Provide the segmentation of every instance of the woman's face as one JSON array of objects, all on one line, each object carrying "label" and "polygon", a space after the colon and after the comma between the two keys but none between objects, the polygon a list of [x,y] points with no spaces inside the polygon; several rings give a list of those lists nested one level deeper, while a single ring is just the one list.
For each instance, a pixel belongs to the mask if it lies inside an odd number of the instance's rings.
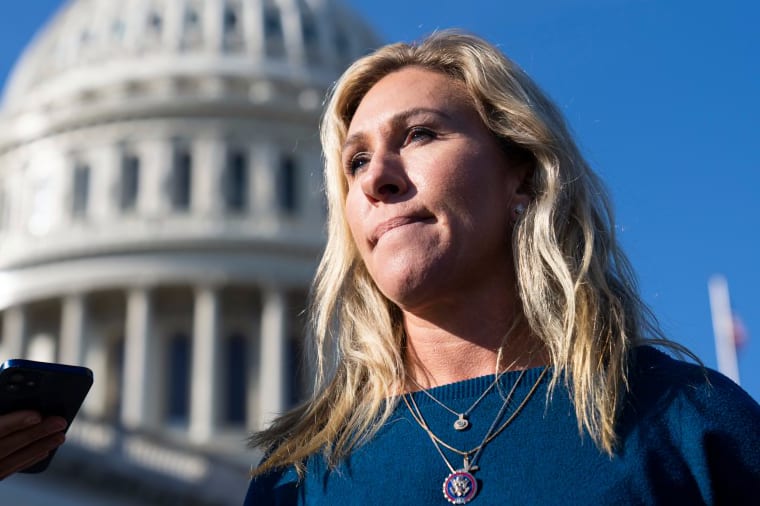
[{"label": "woman's face", "polygon": [[348,223],[358,250],[370,274],[382,292],[403,309],[411,310],[435,303],[441,298],[462,296],[486,283],[512,287],[513,277],[511,255],[511,210],[521,197],[515,197],[526,171],[513,168],[498,142],[482,122],[462,84],[442,74],[417,67],[407,67],[381,78],[362,99],[350,124],[341,156],[349,189],[345,204]]}]

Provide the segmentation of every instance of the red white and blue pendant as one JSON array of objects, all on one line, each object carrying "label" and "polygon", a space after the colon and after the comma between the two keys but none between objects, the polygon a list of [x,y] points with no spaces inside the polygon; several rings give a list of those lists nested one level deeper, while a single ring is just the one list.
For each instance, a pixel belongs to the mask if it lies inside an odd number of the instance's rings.
[{"label": "red white and blue pendant", "polygon": [[465,504],[469,502],[476,496],[478,489],[476,478],[469,472],[463,469],[460,469],[448,475],[444,482],[442,487],[444,496],[450,503],[458,505]]}]

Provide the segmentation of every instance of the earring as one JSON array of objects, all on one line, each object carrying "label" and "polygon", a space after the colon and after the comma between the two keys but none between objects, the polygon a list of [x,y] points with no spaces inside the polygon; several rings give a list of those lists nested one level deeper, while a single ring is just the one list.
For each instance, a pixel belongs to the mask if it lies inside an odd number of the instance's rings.
[{"label": "earring", "polygon": [[516,226],[521,217],[525,212],[526,209],[524,204],[518,204],[512,208],[512,213],[513,215],[511,221],[511,225],[512,227]]}]

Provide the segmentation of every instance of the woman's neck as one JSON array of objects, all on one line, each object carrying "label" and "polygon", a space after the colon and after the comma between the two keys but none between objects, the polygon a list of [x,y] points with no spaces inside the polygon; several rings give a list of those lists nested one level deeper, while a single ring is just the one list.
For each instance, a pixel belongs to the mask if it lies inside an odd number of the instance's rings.
[{"label": "woman's neck", "polygon": [[508,370],[518,370],[547,364],[549,360],[542,343],[531,332],[524,319],[511,315],[485,315],[481,313],[459,326],[450,317],[448,324],[437,324],[413,314],[404,312],[404,320],[406,335],[406,359],[409,375],[421,386],[432,387]]}]

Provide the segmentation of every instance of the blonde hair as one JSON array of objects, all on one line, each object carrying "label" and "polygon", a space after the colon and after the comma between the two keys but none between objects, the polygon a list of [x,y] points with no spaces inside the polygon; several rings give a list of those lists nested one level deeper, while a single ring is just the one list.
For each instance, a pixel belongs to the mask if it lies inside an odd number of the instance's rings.
[{"label": "blonde hair", "polygon": [[400,310],[379,292],[360,258],[347,225],[344,204],[348,187],[341,166],[341,147],[358,104],[371,87],[385,76],[404,67],[415,66],[445,74],[464,85],[485,125],[508,146],[529,153],[535,162],[530,182],[533,198],[512,235],[516,275],[523,313],[533,333],[546,345],[552,366],[551,392],[560,381],[571,391],[580,431],[587,430],[599,448],[612,455],[616,442],[616,420],[627,385],[627,366],[631,348],[645,341],[674,345],[663,338],[651,313],[640,299],[630,264],[616,241],[612,213],[603,184],[581,156],[558,109],[521,69],[492,45],[472,35],[446,31],[433,34],[417,45],[391,44],[355,62],[336,83],[326,106],[321,129],[328,210],[328,241],[312,289],[311,320],[318,374],[313,397],[251,438],[251,444],[262,446],[269,456],[253,473],[291,465],[302,471],[305,458],[320,451],[333,466],[374,433],[395,407],[394,395],[403,390],[406,375],[403,353],[405,339]]}]

